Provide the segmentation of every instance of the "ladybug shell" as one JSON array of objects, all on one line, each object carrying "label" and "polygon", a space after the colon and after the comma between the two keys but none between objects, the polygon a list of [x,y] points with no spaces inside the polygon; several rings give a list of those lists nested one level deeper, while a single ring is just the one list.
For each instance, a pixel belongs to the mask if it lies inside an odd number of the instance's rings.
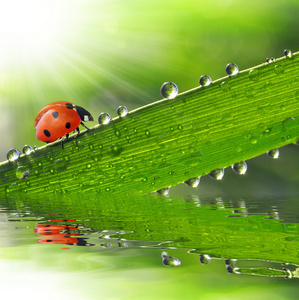
[{"label": "ladybug shell", "polygon": [[52,142],[73,131],[80,125],[81,119],[76,109],[76,105],[66,101],[59,101],[50,104],[46,106],[40,111],[36,117],[34,124],[36,131],[36,136],[38,140],[45,142]]}]

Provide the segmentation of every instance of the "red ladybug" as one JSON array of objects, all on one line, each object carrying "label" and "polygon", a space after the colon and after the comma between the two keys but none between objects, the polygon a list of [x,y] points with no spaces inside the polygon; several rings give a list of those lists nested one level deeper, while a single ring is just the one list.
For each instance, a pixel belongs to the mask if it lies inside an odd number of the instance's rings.
[{"label": "red ladybug", "polygon": [[65,101],[59,101],[46,105],[37,115],[34,124],[36,132],[36,136],[38,140],[49,143],[49,142],[53,142],[58,139],[65,135],[67,139],[70,132],[77,130],[79,135],[79,125],[81,125],[88,129],[81,121],[93,121],[93,117],[88,111],[81,107],[69,102]]}]

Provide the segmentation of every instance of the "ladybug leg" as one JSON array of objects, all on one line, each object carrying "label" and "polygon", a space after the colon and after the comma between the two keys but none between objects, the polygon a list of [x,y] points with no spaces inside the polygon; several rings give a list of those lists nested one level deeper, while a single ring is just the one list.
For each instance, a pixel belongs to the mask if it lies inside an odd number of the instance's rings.
[{"label": "ladybug leg", "polygon": [[83,122],[79,123],[85,128],[88,130],[90,130]]},{"label": "ladybug leg", "polygon": [[[75,140],[76,144],[78,144],[77,137],[78,137],[80,132],[79,127],[77,127],[76,130],[77,131],[77,135],[75,136]],[[74,131],[75,133],[75,130]]]},{"label": "ladybug leg", "polygon": [[67,133],[65,138],[63,139],[61,139],[61,146],[63,150],[64,148],[64,141],[66,141],[69,137],[69,133]]}]

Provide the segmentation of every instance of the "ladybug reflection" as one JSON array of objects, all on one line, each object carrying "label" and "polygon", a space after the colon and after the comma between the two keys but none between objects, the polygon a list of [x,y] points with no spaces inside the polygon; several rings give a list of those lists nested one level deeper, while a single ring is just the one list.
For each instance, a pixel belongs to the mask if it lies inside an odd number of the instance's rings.
[{"label": "ladybug reflection", "polygon": [[39,243],[48,244],[61,244],[70,245],[86,246],[90,246],[94,245],[92,244],[87,243],[85,238],[75,237],[74,236],[82,235],[78,232],[78,227],[65,225],[49,224],[36,224],[34,231],[34,232],[38,234],[37,236],[40,237],[46,237],[47,235],[47,238],[43,238],[38,240]]}]

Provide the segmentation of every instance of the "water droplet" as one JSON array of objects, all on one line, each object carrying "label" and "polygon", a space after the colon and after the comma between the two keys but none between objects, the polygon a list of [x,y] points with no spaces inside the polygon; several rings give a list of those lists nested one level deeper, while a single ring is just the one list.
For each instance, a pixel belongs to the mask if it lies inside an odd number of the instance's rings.
[{"label": "water droplet", "polygon": [[210,85],[212,81],[211,78],[207,75],[202,75],[199,80],[199,84],[202,86],[208,86]]},{"label": "water droplet", "polygon": [[200,177],[195,177],[193,178],[188,179],[190,180],[185,181],[185,185],[186,184],[191,187],[195,188],[199,185],[200,181]]},{"label": "water droplet", "polygon": [[216,180],[221,180],[223,178],[224,174],[224,168],[218,168],[220,169],[216,169],[212,171],[209,173],[210,177]]},{"label": "water droplet", "polygon": [[285,54],[286,58],[292,58],[292,51],[289,49],[285,49],[284,52],[284,56]]},{"label": "water droplet", "polygon": [[266,58],[266,62],[269,63],[271,63],[275,61],[275,58],[273,57],[269,58]]},{"label": "water droplet", "polygon": [[250,80],[254,81],[258,81],[259,80],[260,72],[259,74],[259,69],[253,69],[249,71],[248,75]]},{"label": "water droplet", "polygon": [[19,166],[16,170],[16,177],[21,180],[24,179],[28,178],[29,174],[29,169],[24,166]]},{"label": "water droplet", "polygon": [[205,254],[200,254],[199,256],[199,260],[201,264],[209,264],[211,259],[212,259],[209,255]]},{"label": "water droplet", "polygon": [[283,131],[285,131],[291,128],[296,125],[297,122],[295,118],[291,117],[286,119],[285,119],[282,124],[283,124]]},{"label": "water droplet", "polygon": [[169,187],[158,190],[157,189],[157,193],[159,193],[161,195],[165,196],[169,194],[170,186]]},{"label": "water droplet", "polygon": [[59,172],[64,171],[68,166],[68,164],[66,160],[62,159],[57,159],[54,164],[54,169]]},{"label": "water droplet", "polygon": [[169,256],[167,252],[162,252],[161,256],[162,258],[162,262],[164,266],[171,267],[176,267],[181,265],[181,263],[179,259],[172,256]]},{"label": "water droplet", "polygon": [[228,82],[224,81],[221,83],[221,89],[225,92],[229,91],[231,88]]},{"label": "water droplet", "polygon": [[146,177],[142,178],[142,182],[146,182],[148,179],[149,178]]},{"label": "water droplet", "polygon": [[284,69],[283,66],[282,66],[278,64],[279,65],[275,65],[274,70],[277,75],[282,75],[284,73]]},{"label": "water droplet", "polygon": [[128,114],[128,110],[126,106],[119,106],[117,109],[117,113],[120,117],[124,117]]},{"label": "water droplet", "polygon": [[279,149],[275,148],[277,149],[273,149],[267,152],[268,156],[274,159],[280,158],[279,157]]},{"label": "water droplet", "polygon": [[122,151],[123,151],[122,146],[120,146],[116,144],[113,144],[109,146],[110,153],[112,156],[116,156],[120,155]]},{"label": "water droplet", "polygon": [[22,149],[22,152],[26,155],[28,155],[32,153],[33,152],[33,148],[29,145],[25,145]]},{"label": "water droplet", "polygon": [[225,70],[228,75],[232,76],[238,74],[239,70],[238,66],[237,65],[233,63],[229,63],[228,65],[227,63]]},{"label": "water droplet", "polygon": [[172,99],[176,97],[178,93],[178,89],[177,85],[173,82],[166,82],[161,86],[161,90],[160,91],[163,98],[168,99]]},{"label": "water droplet", "polygon": [[145,134],[148,138],[150,135],[150,131],[149,130],[145,130]]},{"label": "water droplet", "polygon": [[233,165],[232,166],[233,171],[238,174],[241,175],[245,174],[247,170],[247,165],[245,161],[242,161]]},{"label": "water droplet", "polygon": [[272,129],[270,128],[269,128],[265,129],[266,130],[262,133],[266,135],[267,135],[271,133]]},{"label": "water droplet", "polygon": [[20,155],[20,154],[19,150],[18,150],[14,148],[10,149],[7,153],[7,159],[11,162],[12,162],[18,159]]},{"label": "water droplet", "polygon": [[101,113],[98,118],[98,123],[102,125],[106,125],[110,123],[112,119],[109,113],[103,112],[105,113]]}]

